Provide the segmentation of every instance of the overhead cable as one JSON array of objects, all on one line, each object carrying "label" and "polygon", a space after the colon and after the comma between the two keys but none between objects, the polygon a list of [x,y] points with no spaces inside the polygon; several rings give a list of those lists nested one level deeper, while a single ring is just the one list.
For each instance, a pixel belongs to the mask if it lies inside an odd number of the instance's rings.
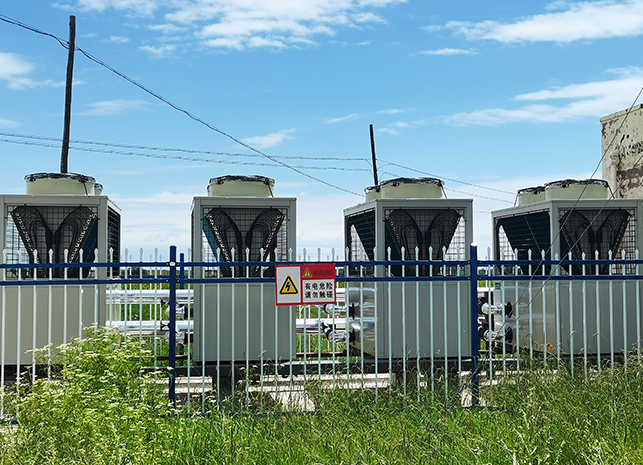
[{"label": "overhead cable", "polygon": [[[447,180],[453,182],[478,188],[497,192],[507,194],[514,196],[515,193],[486,186],[478,185],[466,182],[448,178],[409,167],[396,163],[380,159],[380,161],[384,161],[386,164],[394,166],[412,171],[430,176],[439,178],[442,180]],[[368,161],[368,159],[365,160]]]},{"label": "overhead cable", "polygon": [[[89,152],[141,157],[147,158],[164,159],[178,160],[209,163],[237,165],[252,166],[258,166],[282,168],[284,167],[278,164],[274,164],[225,160],[220,160],[172,155],[168,155],[149,153],[128,152],[105,149],[86,147],[79,147],[74,145],[70,145],[70,149],[75,150]],[[296,169],[317,170],[359,171],[369,171],[368,169],[362,168],[351,168],[332,166],[326,167],[293,165]],[[0,142],[53,148],[59,149],[60,145],[43,142],[25,141],[6,139],[0,139]]]},{"label": "overhead cable", "polygon": [[[504,199],[500,199],[479,195],[480,194],[475,194],[454,189],[445,187],[444,190],[460,193],[468,196],[487,199],[487,200],[491,200],[501,202],[507,203],[511,204],[512,202],[509,201]],[[387,171],[380,170],[380,173],[390,175],[394,177],[399,177],[397,174]]]},{"label": "overhead cable", "polygon": [[[321,179],[313,176],[283,162],[253,147],[230,134],[220,129],[174,103],[147,87],[79,47],[75,47],[75,50],[81,53],[91,61],[107,69],[145,92],[195,121],[242,146],[280,165],[305,177],[335,189],[361,197],[363,194],[348,190]],[[54,35],[40,30],[8,17],[5,15],[0,15],[0,20],[55,39],[65,48],[69,48],[69,43],[65,40]]]},{"label": "overhead cable", "polygon": [[[107,146],[111,147],[170,152],[175,152],[201,154],[236,157],[263,157],[255,153],[235,153],[208,151],[188,149],[174,148],[169,148],[150,146],[124,144],[81,140],[70,140],[70,142],[78,144]],[[325,157],[289,156],[281,156],[271,155],[271,157],[281,159],[313,160],[314,161],[369,161],[364,158]],[[60,142],[62,139],[57,137],[53,137],[12,133],[0,132],[0,136],[40,140],[44,140]]]}]

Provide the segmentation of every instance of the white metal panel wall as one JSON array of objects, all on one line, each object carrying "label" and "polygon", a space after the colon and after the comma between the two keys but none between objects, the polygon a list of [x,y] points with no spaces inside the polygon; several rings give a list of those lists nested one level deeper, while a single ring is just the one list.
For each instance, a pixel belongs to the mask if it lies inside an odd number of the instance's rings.
[{"label": "white metal panel wall", "polygon": [[[7,365],[31,363],[33,354],[25,352],[51,344],[56,345],[66,342],[72,337],[79,335],[79,328],[93,324],[104,325],[106,317],[106,285],[79,285],[69,278],[69,284],[64,286],[23,286],[19,289],[12,286],[0,286],[0,308],[4,313],[0,317],[5,319],[3,339],[0,345],[0,358]],[[98,213],[97,228],[98,255],[95,259],[101,262],[109,261],[108,240],[108,208],[120,215],[120,210],[105,196],[59,195],[1,195],[0,200],[0,210],[3,216],[0,226],[0,236],[2,247],[6,246],[8,208],[19,205],[53,207],[57,206],[70,207],[85,206],[96,209]],[[108,268],[97,268],[90,278],[107,279]],[[117,261],[121,251],[114,251],[115,258]],[[6,272],[3,279],[13,279]],[[4,255],[0,255],[0,260],[4,261]]]},{"label": "white metal panel wall", "polygon": [[[194,359],[200,362],[255,360],[270,360],[288,359],[294,356],[295,314],[286,308],[276,308],[275,289],[273,283],[260,284],[256,283],[245,284],[217,283],[214,276],[211,282],[194,285]],[[195,197],[192,206],[192,244],[193,256],[198,260],[204,260],[206,254],[203,241],[203,209],[218,207],[228,209],[278,208],[286,212],[286,245],[295,260],[296,240],[296,199],[292,198],[207,197]],[[205,278],[205,270],[199,267],[194,270],[194,278]],[[246,261],[245,256],[239,256],[237,251],[235,261]]]},{"label": "white metal panel wall", "polygon": [[48,345],[54,347],[67,342],[72,338],[82,336],[82,329],[90,325],[105,324],[105,285],[83,285],[71,284],[66,286],[37,286],[29,285],[0,287],[0,320],[4,330],[0,350],[0,357],[6,365],[31,364],[33,360],[33,350],[42,348]]},{"label": "white metal panel wall", "polygon": [[[447,283],[443,281],[427,282],[407,282],[377,283],[377,316],[374,322],[372,311],[363,315],[370,318],[353,326],[355,334],[352,344],[356,352],[362,350],[369,355],[384,359],[390,357],[396,359],[418,356],[422,358],[438,357],[454,359],[471,355],[470,332],[470,304],[469,283]],[[344,210],[344,218],[375,210],[373,229],[375,233],[376,260],[388,260],[388,253],[385,248],[386,226],[386,211],[393,209],[429,210],[434,211],[453,209],[463,213],[460,222],[464,221],[464,239],[463,250],[451,250],[452,256],[460,253],[459,260],[467,260],[469,256],[469,246],[473,240],[472,199],[376,199]],[[377,266],[376,276],[387,276],[386,266]],[[439,266],[444,262],[433,262]],[[410,251],[411,257],[416,252]]]},{"label": "white metal panel wall", "polygon": [[270,361],[289,360],[294,353],[295,329],[293,312],[287,307],[275,307],[275,285],[270,283],[233,284],[229,283],[219,284],[209,283],[195,287],[195,343],[193,351],[195,361],[223,362],[248,360],[255,361],[261,360]]},{"label": "white metal panel wall", "polygon": [[612,282],[592,280],[590,275],[583,281],[565,281],[558,283],[550,281],[543,285],[541,281],[520,284],[517,288],[517,294],[513,284],[507,284],[505,288],[505,298],[514,304],[514,315],[517,319],[520,346],[539,353],[545,351],[564,355],[603,354],[614,353],[620,355],[637,347],[641,336],[640,319],[637,297],[643,295],[643,283],[639,281],[620,279]]},{"label": "white metal panel wall", "polygon": [[471,356],[470,317],[470,298],[468,282],[397,282],[389,283],[377,283],[377,311],[376,318],[372,307],[366,307],[363,312],[358,311],[353,325],[354,335],[353,347],[357,353],[363,345],[365,355],[382,359],[420,358],[451,359]]},{"label": "white metal panel wall", "polygon": [[[636,297],[643,289],[642,284],[627,278],[601,282],[590,277],[595,271],[593,264],[586,267],[587,281],[564,281],[560,282],[537,280],[529,281],[529,275],[525,276],[525,281],[517,285],[505,283],[503,291],[506,300],[514,305],[514,315],[517,319],[518,345],[533,352],[551,352],[564,354],[606,354],[612,352],[621,353],[632,349],[642,331],[637,326],[637,315],[641,310],[638,306]],[[547,211],[549,213],[551,245],[549,252],[551,259],[569,259],[561,256],[561,245],[560,212],[575,209],[579,211],[603,211],[613,209],[626,209],[633,213],[632,221],[635,236],[628,247],[643,251],[643,235],[639,224],[643,214],[643,201],[632,199],[611,200],[550,200],[492,212],[494,228],[500,218]],[[552,267],[551,273],[565,275],[569,270]],[[541,251],[532,250],[532,260],[540,260]],[[617,264],[611,267],[614,275],[621,274],[621,268]],[[626,259],[635,259],[633,250],[629,250]],[[585,259],[594,260],[594,254],[588,253]],[[511,251],[502,251],[505,257],[510,256]],[[631,274],[634,268],[629,265],[627,274]],[[619,261],[621,255],[616,254],[612,258]],[[497,236],[494,244],[500,244]],[[496,258],[500,251],[495,250]]]}]

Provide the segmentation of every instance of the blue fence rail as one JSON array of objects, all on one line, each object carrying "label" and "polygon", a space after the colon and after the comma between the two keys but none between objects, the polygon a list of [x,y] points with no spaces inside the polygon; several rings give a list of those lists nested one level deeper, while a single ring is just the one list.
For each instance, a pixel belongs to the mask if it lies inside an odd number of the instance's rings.
[{"label": "blue fence rail", "polygon": [[[312,380],[327,387],[390,389],[397,385],[407,393],[407,385],[433,392],[441,385],[447,395],[453,388],[468,391],[470,405],[478,406],[480,389],[508,370],[521,370],[521,357],[572,364],[585,372],[627,359],[629,353],[641,350],[641,260],[479,260],[477,246],[471,245],[468,260],[430,261],[335,261],[338,303],[334,305],[304,305],[277,307],[275,278],[266,276],[274,266],[321,262],[189,262],[171,246],[168,261],[105,263],[25,264],[0,264],[0,335],[0,383],[3,399],[5,386],[20,380],[22,369],[36,364],[34,348],[57,345],[82,334],[83,326],[113,326],[136,338],[153,340],[155,366],[165,363],[170,368],[167,393],[171,403],[199,398],[204,409],[207,394],[219,405],[227,396],[270,396],[286,408],[310,408],[305,384]],[[261,269],[260,277],[234,276],[234,269]],[[224,265],[232,270],[231,276],[221,276],[217,270]],[[55,268],[64,268],[63,279],[52,277]],[[71,270],[87,270],[69,278]],[[479,288],[481,279],[490,285]]]}]

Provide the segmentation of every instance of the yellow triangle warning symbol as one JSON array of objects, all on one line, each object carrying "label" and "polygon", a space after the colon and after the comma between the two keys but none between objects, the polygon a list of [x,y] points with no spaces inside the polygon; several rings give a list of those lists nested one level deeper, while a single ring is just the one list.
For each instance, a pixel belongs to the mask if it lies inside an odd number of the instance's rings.
[{"label": "yellow triangle warning symbol", "polygon": [[282,285],[279,291],[280,296],[281,295],[294,295],[299,294],[299,291],[290,275],[288,275]]},{"label": "yellow triangle warning symbol", "polygon": [[306,268],[304,273],[303,276],[305,278],[311,278],[312,276],[311,272],[310,272],[309,268]]}]

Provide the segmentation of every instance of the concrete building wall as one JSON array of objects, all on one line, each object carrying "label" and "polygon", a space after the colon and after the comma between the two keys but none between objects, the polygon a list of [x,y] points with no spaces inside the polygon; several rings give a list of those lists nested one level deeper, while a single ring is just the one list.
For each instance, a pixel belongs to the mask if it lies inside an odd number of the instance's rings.
[{"label": "concrete building wall", "polygon": [[602,152],[604,156],[602,164],[602,175],[609,183],[615,198],[643,198],[643,138],[643,103],[634,107],[630,111],[624,110],[601,118],[602,134]]}]

